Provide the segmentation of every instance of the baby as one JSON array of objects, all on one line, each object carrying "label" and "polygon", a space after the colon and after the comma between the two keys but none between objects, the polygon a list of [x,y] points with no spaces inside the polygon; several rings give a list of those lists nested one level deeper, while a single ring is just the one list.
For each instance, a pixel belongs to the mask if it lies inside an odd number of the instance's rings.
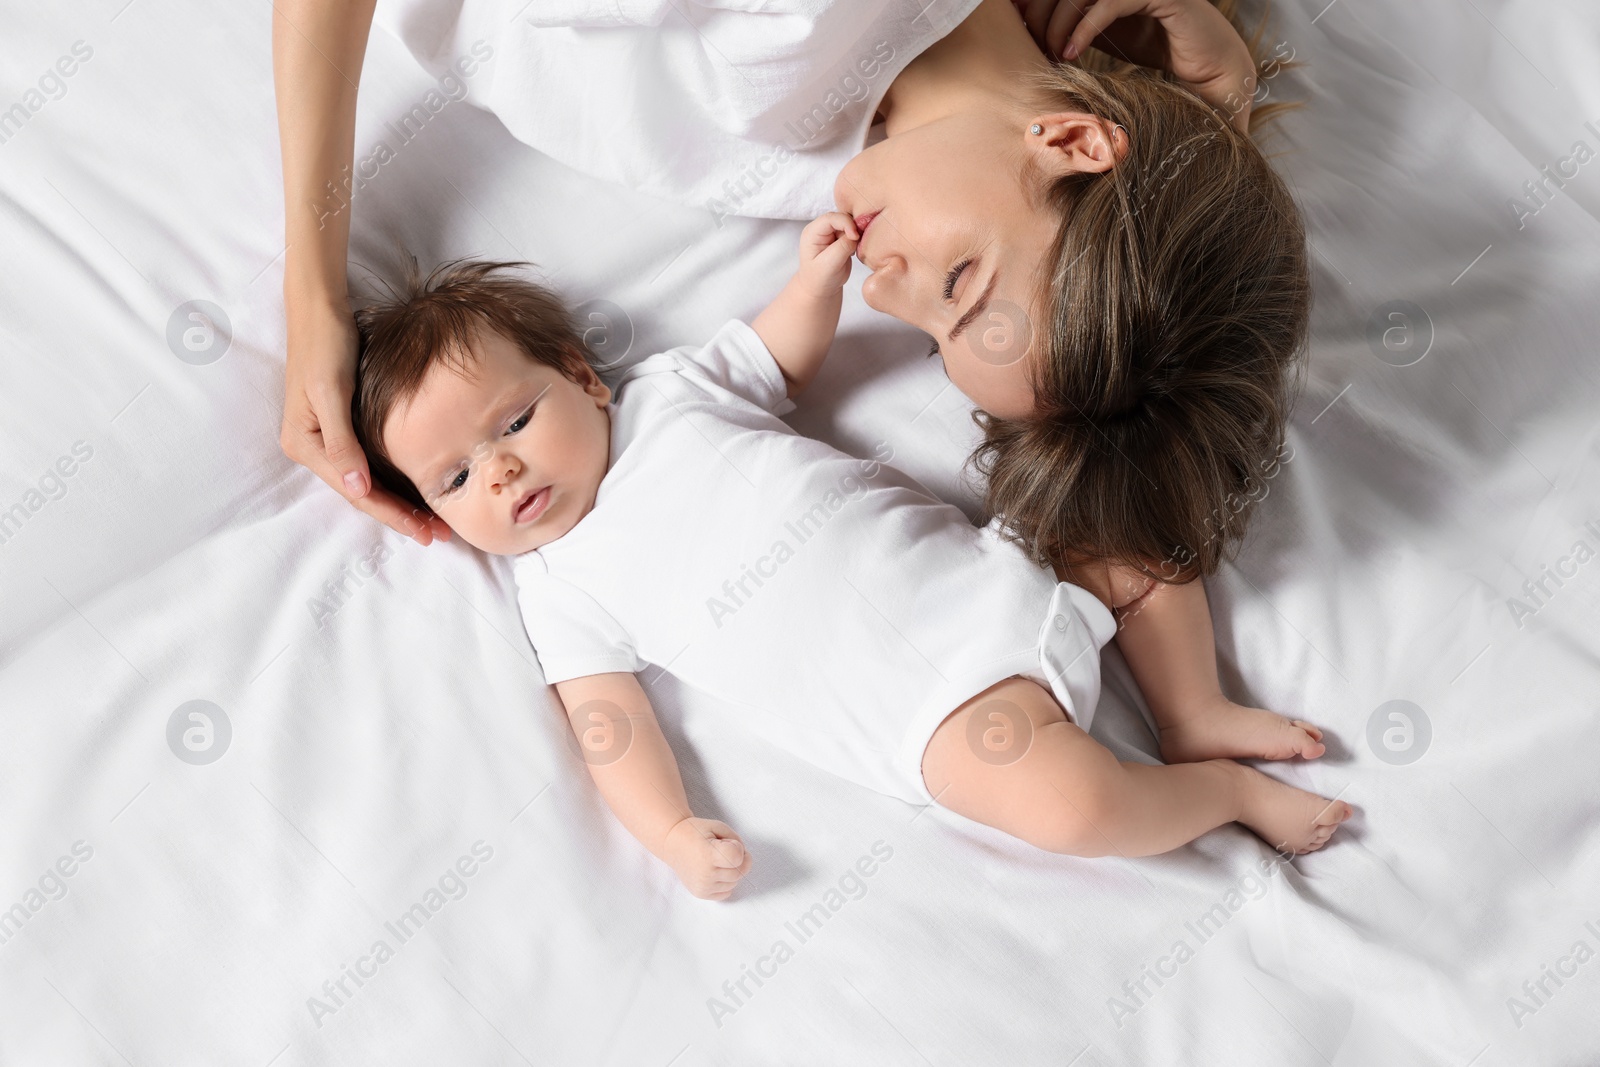
[{"label": "baby", "polygon": [[[817,373],[833,339],[859,231],[849,216],[831,212],[803,229],[799,271],[754,322],[729,321],[706,345],[658,353],[622,371],[614,391],[600,380],[564,307],[550,292],[504,272],[521,264],[446,263],[391,302],[363,309],[354,421],[377,478],[485,552],[512,556],[522,616],[547,680],[555,686],[596,786],[622,824],[699,898],[727,899],[752,860],[727,824],[696,817],[637,673],[651,664],[739,709],[741,726],[818,766],[896,798],[940,805],[1051,851],[1082,856],[1160,854],[1235,819],[1283,850],[1319,849],[1352,810],[1220,757],[1169,766],[1120,761],[1086,733],[1100,692],[1099,650],[1117,631],[1109,604],[1032,563],[995,522],[981,529],[889,465],[886,445],[864,461],[797,434],[778,418]],[[1216,689],[1213,650],[1171,649],[1172,685]],[[1321,755],[1316,728],[1296,723],[1297,743],[1264,756]]]}]

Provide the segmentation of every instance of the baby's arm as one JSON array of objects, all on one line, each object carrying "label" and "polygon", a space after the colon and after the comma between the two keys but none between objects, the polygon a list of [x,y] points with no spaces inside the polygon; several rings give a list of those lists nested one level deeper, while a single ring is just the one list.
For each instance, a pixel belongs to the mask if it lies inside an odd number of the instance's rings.
[{"label": "baby's arm", "polygon": [[676,761],[636,675],[625,673],[608,673],[566,680],[555,685],[594,782],[616,817],[650,852],[671,866],[692,894],[703,899],[725,900],[752,864],[739,836],[724,823],[692,816]]},{"label": "baby's arm", "polygon": [[831,211],[806,226],[800,241],[800,268],[776,298],[754,319],[752,326],[779,365],[788,385],[788,395],[793,398],[809,384],[825,359],[834,338],[842,305],[842,288],[851,273],[850,259],[860,236],[852,219],[845,213]]},{"label": "baby's arm", "polygon": [[1079,564],[1062,568],[1062,577],[1095,593],[1118,617],[1117,642],[1157,724],[1162,757],[1167,763],[1196,762],[1217,758],[1316,758],[1324,753],[1321,730],[1308,723],[1230,701],[1220,690],[1214,644],[1214,633],[1204,586],[1199,579],[1180,585],[1160,583],[1130,568],[1101,563]]}]

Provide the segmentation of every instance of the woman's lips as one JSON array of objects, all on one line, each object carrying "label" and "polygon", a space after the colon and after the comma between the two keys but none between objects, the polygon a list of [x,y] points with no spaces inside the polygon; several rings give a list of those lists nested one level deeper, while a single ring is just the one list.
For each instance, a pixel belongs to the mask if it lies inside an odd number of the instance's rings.
[{"label": "woman's lips", "polygon": [[870,225],[881,211],[875,211],[854,217],[854,222],[858,232],[858,238],[856,256],[861,262],[868,265],[864,252],[864,242],[867,230]]},{"label": "woman's lips", "polygon": [[534,523],[544,512],[548,506],[551,494],[550,487],[546,486],[531,493],[520,502],[513,511],[513,522],[520,524]]}]

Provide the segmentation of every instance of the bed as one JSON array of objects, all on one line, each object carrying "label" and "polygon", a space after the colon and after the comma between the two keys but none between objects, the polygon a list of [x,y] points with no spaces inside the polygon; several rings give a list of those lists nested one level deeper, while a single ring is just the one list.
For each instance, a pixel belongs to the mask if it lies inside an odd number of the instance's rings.
[{"label": "bed", "polygon": [[[865,792],[746,737],[729,711],[659,675],[647,679],[699,813],[731,822],[754,850],[754,870],[730,903],[696,901],[609,816],[588,778],[520,627],[507,567],[454,545],[424,549],[377,527],[278,452],[283,346],[281,199],[266,5],[99,0],[18,14],[0,45],[0,233],[6,253],[0,372],[0,1064],[630,1064],[1274,1064],[1591,1067],[1600,1060],[1600,788],[1600,370],[1600,18],[1592,4],[1280,0],[1271,34],[1302,63],[1267,82],[1274,99],[1303,100],[1269,142],[1309,221],[1316,295],[1308,370],[1283,462],[1242,550],[1209,585],[1226,688],[1329,729],[1327,757],[1263,769],[1358,808],[1329,849],[1287,862],[1242,828],[1226,827],[1164,857],[1084,860],[1047,854],[956,817]],[[790,270],[798,223],[726,219],[590,182],[525,148],[465,95],[440,95],[396,40],[377,33],[362,82],[356,158],[392,148],[354,203],[352,261],[382,274],[402,243],[425,262],[463,254],[530,261],[583,311],[619,362],[709,336],[723,320],[755,313]],[[888,441],[899,465],[975,515],[969,410],[910,328],[869,311],[851,288],[836,352],[790,421],[858,455]],[[1114,648],[1093,732],[1124,759],[1155,760],[1150,720]]]}]

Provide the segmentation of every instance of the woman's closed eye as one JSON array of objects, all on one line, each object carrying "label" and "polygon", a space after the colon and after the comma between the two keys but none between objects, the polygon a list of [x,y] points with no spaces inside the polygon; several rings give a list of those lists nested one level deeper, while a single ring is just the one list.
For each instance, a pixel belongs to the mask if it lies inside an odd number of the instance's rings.
[{"label": "woman's closed eye", "polygon": [[947,273],[943,291],[943,296],[946,301],[952,300],[954,296],[954,288],[961,275],[971,265],[973,261],[969,258],[958,263]]}]

